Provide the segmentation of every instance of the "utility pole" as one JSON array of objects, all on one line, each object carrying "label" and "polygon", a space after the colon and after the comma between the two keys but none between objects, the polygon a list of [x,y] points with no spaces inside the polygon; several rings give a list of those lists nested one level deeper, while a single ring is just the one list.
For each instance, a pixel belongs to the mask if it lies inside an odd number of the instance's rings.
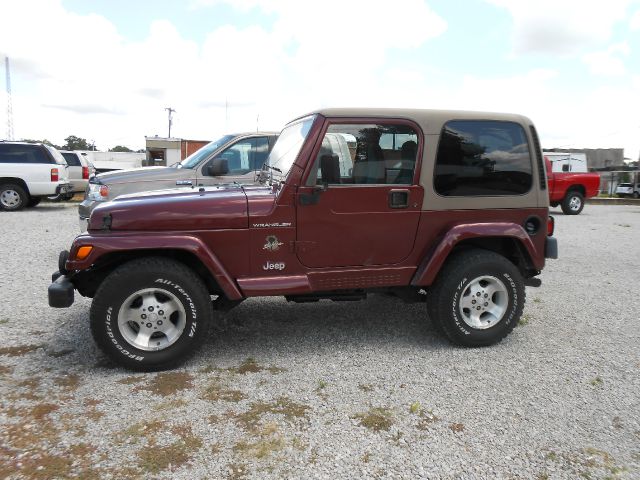
[{"label": "utility pole", "polygon": [[13,118],[12,105],[11,84],[9,59],[8,55],[5,59],[6,81],[7,108],[7,140],[14,140]]},{"label": "utility pole", "polygon": [[168,138],[171,138],[171,134],[172,118],[173,113],[175,113],[175,111],[177,111],[170,107],[166,107],[165,109],[168,113]]}]

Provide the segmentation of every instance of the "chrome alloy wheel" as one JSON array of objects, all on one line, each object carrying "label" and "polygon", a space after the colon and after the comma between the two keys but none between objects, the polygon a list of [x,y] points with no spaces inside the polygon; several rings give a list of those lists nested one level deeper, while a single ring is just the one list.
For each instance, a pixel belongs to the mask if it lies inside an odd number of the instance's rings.
[{"label": "chrome alloy wheel", "polygon": [[467,325],[475,329],[487,329],[492,327],[498,323],[503,317],[508,309],[509,297],[507,289],[504,283],[498,278],[491,276],[481,276],[472,280],[467,286],[462,294],[459,304],[459,310],[463,320]]},{"label": "chrome alloy wheel", "polygon": [[576,211],[579,210],[582,204],[581,198],[577,196],[573,196],[570,200],[569,203],[569,207],[572,211]]},{"label": "chrome alloy wheel", "polygon": [[119,332],[128,343],[138,349],[146,351],[155,351],[162,350],[172,345],[182,336],[186,323],[186,313],[183,305],[174,294],[166,290],[158,288],[150,288],[136,291],[124,301],[118,313],[118,324]]},{"label": "chrome alloy wheel", "polygon": [[1,192],[0,197],[0,203],[5,207],[10,209],[19,206],[21,201],[20,196],[15,190],[10,189],[6,189]]}]

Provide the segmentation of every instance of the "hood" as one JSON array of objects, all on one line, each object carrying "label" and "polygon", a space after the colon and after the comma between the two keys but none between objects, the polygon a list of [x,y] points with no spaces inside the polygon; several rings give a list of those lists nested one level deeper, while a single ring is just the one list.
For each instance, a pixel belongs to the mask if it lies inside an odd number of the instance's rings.
[{"label": "hood", "polygon": [[[113,231],[182,231],[248,228],[247,198],[242,188],[238,186],[229,186],[225,187],[211,187],[195,189],[172,189],[123,195],[114,200],[100,205],[93,210],[90,219],[88,229],[93,230],[109,229]],[[111,224],[106,229],[105,224]]]},{"label": "hood", "polygon": [[101,173],[95,177],[95,182],[107,185],[116,183],[135,182],[139,180],[151,180],[172,177],[175,173],[177,169],[172,167],[142,167],[138,168],[123,170],[118,170],[111,172]]}]

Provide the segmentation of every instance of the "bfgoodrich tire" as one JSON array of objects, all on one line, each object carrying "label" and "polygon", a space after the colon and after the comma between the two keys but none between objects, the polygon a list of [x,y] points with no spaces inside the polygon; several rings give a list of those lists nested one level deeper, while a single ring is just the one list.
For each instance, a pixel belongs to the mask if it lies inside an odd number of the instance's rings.
[{"label": "bfgoodrich tire", "polygon": [[524,284],[520,272],[512,263],[502,256],[493,252],[479,249],[469,249],[458,254],[447,262],[439,274],[435,284],[429,289],[427,299],[428,312],[431,319],[453,344],[469,347],[478,347],[491,345],[499,342],[512,331],[522,314],[525,300]]},{"label": "bfgoodrich tire", "polygon": [[91,332],[99,347],[115,362],[129,369],[147,371],[170,369],[181,363],[198,348],[206,337],[212,315],[212,309],[210,297],[201,279],[184,264],[170,259],[154,257],[130,261],[114,270],[103,282],[95,294],[90,313]]},{"label": "bfgoodrich tire", "polygon": [[578,215],[583,210],[584,206],[584,196],[578,191],[568,191],[562,202],[561,207],[562,210],[565,215]]}]

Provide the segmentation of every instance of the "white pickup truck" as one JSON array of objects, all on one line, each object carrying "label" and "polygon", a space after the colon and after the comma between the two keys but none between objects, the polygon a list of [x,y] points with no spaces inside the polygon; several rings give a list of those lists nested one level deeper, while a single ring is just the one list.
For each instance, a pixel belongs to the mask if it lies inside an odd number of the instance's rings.
[{"label": "white pickup truck", "polygon": [[10,211],[20,210],[25,207],[37,205],[43,197],[65,194],[71,191],[72,186],[69,180],[68,166],[63,156],[56,149],[44,144],[35,144],[19,142],[0,141],[0,209]]}]

